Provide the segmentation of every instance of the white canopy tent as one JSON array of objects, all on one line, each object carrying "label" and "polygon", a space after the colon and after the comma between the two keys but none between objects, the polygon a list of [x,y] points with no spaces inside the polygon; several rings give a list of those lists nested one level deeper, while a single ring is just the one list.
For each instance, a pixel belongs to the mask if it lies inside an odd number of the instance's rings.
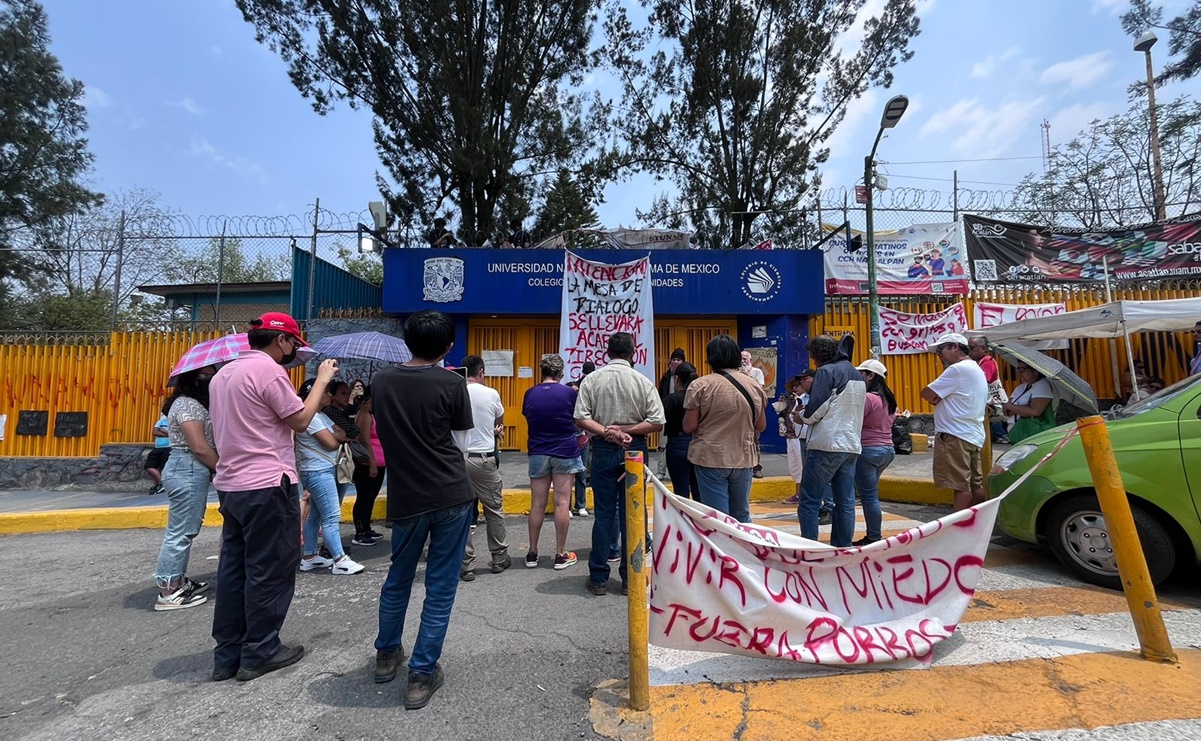
[{"label": "white canopy tent", "polygon": [[[990,327],[985,330],[967,330],[967,336],[987,335],[990,342],[1016,341],[1023,342],[1093,338],[1124,339],[1131,378],[1135,377],[1133,353],[1129,337],[1131,333],[1154,331],[1184,331],[1192,329],[1201,318],[1201,297],[1163,300],[1121,300],[1057,315],[1026,319]],[[1115,361],[1115,387],[1119,386]]]}]

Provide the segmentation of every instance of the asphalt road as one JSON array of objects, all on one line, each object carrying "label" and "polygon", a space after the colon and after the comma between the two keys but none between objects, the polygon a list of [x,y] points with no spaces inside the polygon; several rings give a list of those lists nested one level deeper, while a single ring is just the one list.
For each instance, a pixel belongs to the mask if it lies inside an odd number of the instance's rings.
[{"label": "asphalt road", "polygon": [[[406,712],[401,706],[402,680],[378,686],[372,682],[378,593],[388,565],[388,545],[355,549],[354,556],[369,567],[360,576],[298,573],[296,596],[282,634],[286,643],[302,643],[309,652],[299,664],[248,683],[210,681],[212,603],[181,611],[154,612],[153,568],[162,533],[143,529],[0,536],[0,650],[5,658],[0,676],[0,739],[257,739],[348,739],[403,738],[516,740],[597,739],[587,718],[589,693],[597,681],[626,675],[626,604],[620,596],[594,597],[582,590],[592,520],[575,520],[568,545],[579,552],[581,564],[555,572],[546,558],[538,570],[521,565],[527,542],[525,518],[509,518],[509,539],[515,567],[497,576],[482,568],[475,582],[461,583],[442,660],[447,680],[426,709]],[[190,573],[208,581],[215,573],[219,531],[208,527],[195,542]],[[416,584],[403,642],[411,649],[424,589]],[[546,522],[542,542],[548,543],[554,526]]]}]

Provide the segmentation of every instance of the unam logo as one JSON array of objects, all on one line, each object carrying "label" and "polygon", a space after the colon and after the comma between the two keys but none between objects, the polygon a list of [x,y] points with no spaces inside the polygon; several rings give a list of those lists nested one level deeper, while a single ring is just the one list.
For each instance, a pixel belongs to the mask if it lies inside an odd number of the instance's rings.
[{"label": "unam logo", "polygon": [[781,275],[778,269],[772,264],[763,260],[750,263],[741,270],[740,277],[742,291],[747,298],[755,302],[764,303],[771,301],[780,293]]}]

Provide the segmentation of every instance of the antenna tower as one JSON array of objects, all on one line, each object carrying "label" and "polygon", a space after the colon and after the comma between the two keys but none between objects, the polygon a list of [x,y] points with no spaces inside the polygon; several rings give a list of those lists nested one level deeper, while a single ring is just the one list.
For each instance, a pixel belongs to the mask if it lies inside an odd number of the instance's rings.
[{"label": "antenna tower", "polygon": [[1044,174],[1046,174],[1051,156],[1050,133],[1051,123],[1045,119],[1040,123],[1041,131],[1042,154]]}]

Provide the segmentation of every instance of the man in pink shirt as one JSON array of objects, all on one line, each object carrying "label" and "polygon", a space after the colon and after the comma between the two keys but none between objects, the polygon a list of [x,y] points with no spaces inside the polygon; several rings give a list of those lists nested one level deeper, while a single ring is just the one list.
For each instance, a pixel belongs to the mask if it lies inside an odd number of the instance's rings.
[{"label": "man in pink shirt", "polygon": [[296,568],[301,554],[299,507],[293,433],[304,431],[320,407],[324,389],[337,372],[337,361],[330,359],[320,364],[313,390],[306,401],[301,401],[283,367],[295,359],[298,347],[306,345],[295,320],[283,313],[268,313],[252,322],[248,337],[250,349],[220,370],[210,384],[210,407],[214,438],[219,456],[214,482],[218,492],[223,526],[212,635],[215,641],[213,680],[250,680],[298,661],[304,654],[303,646],[284,646],[278,637],[293,596]]}]

